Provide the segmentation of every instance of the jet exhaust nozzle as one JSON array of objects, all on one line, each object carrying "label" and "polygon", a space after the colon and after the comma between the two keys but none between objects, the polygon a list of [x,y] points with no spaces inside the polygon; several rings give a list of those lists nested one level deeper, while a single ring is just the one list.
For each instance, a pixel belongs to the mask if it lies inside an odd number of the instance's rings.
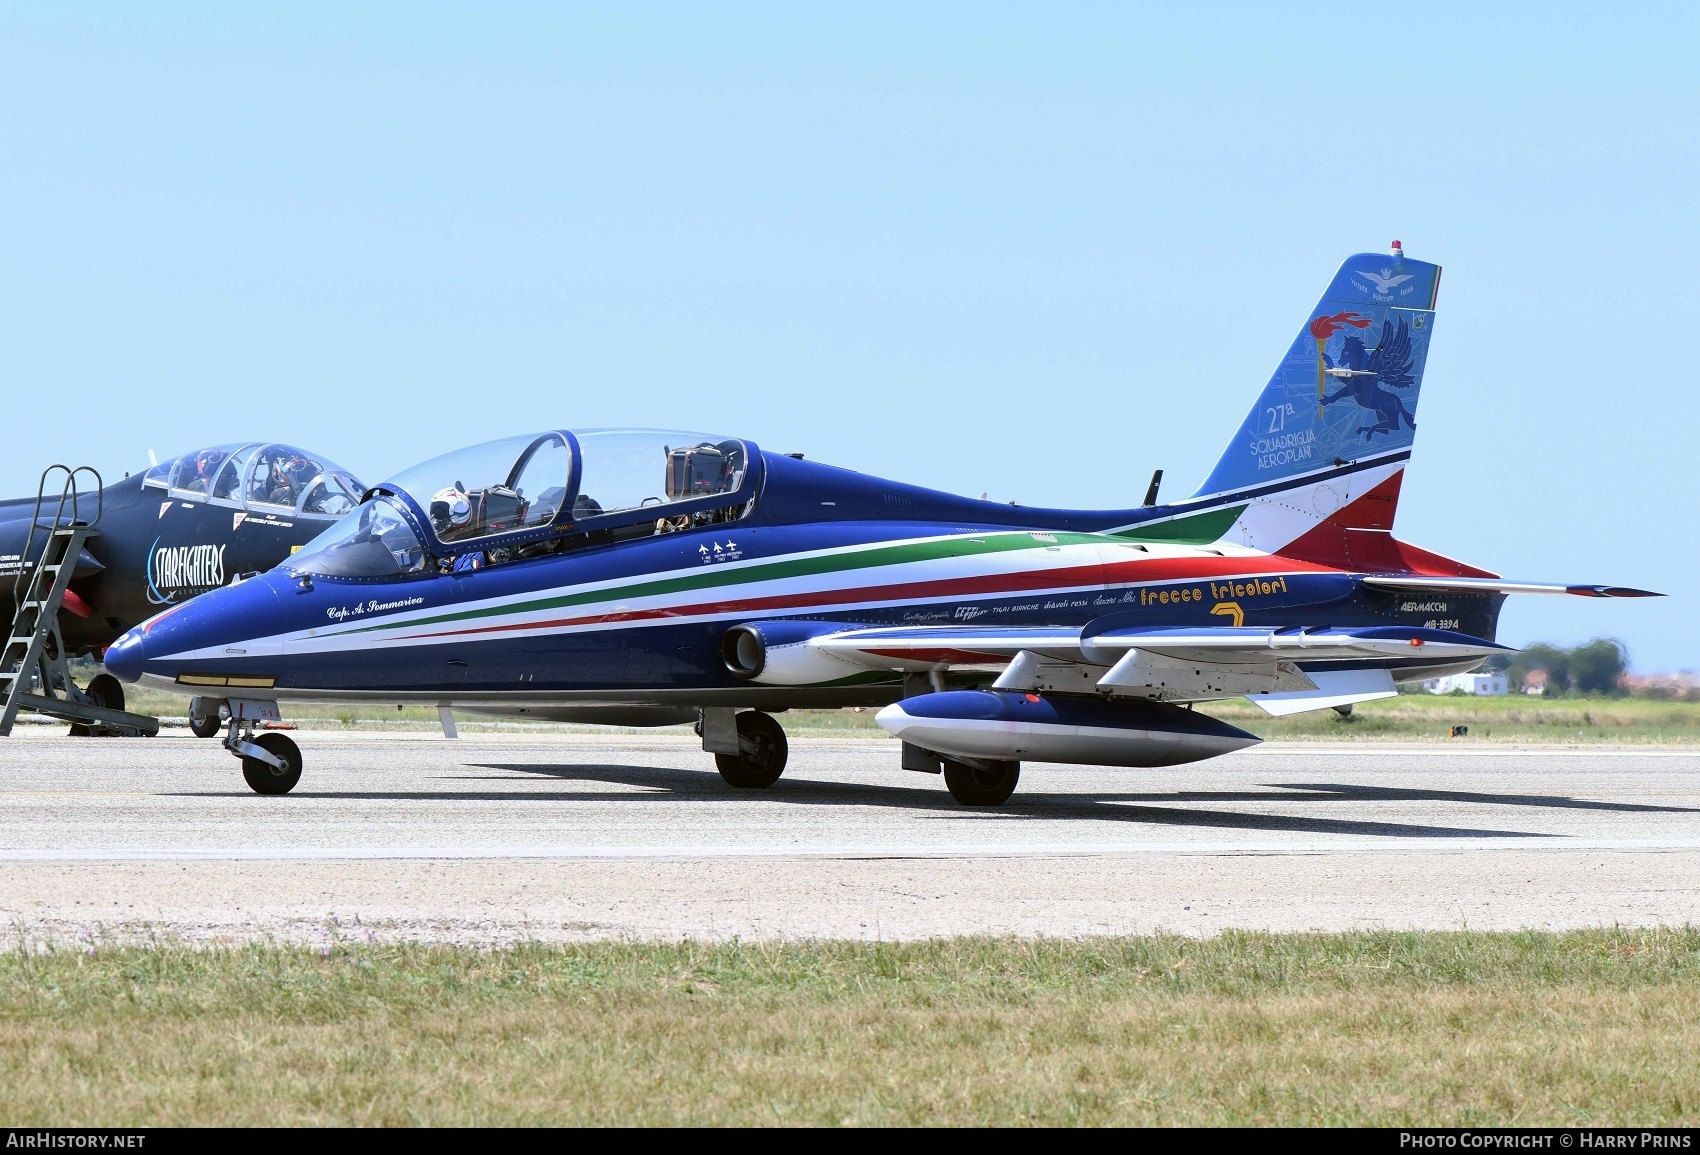
[{"label": "jet exhaust nozzle", "polygon": [[721,657],[728,671],[738,678],[768,685],[813,685],[867,672],[866,667],[855,665],[809,644],[813,639],[853,628],[843,623],[800,620],[780,620],[739,624],[728,629],[721,639]]},{"label": "jet exhaust nozzle", "polygon": [[1106,701],[1090,698],[973,690],[918,695],[884,707],[875,717],[881,728],[904,741],[944,755],[991,760],[1024,760],[1134,767],[1157,767],[1183,764],[1228,753],[1260,742],[1259,737],[1205,715],[1164,703],[1144,701]]}]

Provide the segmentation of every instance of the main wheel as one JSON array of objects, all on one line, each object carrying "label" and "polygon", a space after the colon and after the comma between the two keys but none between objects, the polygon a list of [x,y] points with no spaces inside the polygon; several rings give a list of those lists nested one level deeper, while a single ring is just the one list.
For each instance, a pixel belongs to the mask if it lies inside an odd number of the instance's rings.
[{"label": "main wheel", "polygon": [[245,756],[241,759],[244,779],[253,791],[264,795],[280,795],[288,793],[299,781],[302,769],[302,758],[297,744],[287,736],[277,733],[269,733],[256,736],[254,743],[285,762],[285,767],[281,770],[255,758]]},{"label": "main wheel", "polygon": [[[103,708],[122,711],[126,706],[122,683],[110,674],[102,673],[92,678],[83,692],[91,701],[93,705]],[[101,724],[73,723],[69,730],[69,736],[92,736],[111,733]]]},{"label": "main wheel", "polygon": [[199,717],[191,715],[189,728],[194,736],[200,738],[207,738],[216,737],[223,727],[217,713],[209,716]]},{"label": "main wheel", "polygon": [[1015,790],[1020,777],[1020,763],[1016,761],[999,761],[986,763],[986,768],[982,769],[945,758],[942,763],[944,782],[952,797],[961,804],[969,806],[997,806],[1003,804]]},{"label": "main wheel", "polygon": [[785,767],[788,755],[788,745],[783,729],[772,716],[756,711],[746,711],[736,715],[736,727],[739,740],[740,754],[716,754],[717,769],[727,784],[737,788],[764,788],[772,785],[779,779]]},{"label": "main wheel", "polygon": [[91,679],[85,691],[97,706],[108,709],[121,711],[125,709],[125,696],[122,683],[112,675],[102,672]]}]

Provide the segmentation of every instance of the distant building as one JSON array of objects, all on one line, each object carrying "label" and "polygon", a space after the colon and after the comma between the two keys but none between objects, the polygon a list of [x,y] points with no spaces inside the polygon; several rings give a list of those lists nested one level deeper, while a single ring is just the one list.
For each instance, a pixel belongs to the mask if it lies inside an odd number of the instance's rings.
[{"label": "distant building", "polygon": [[1427,692],[1434,694],[1448,694],[1458,690],[1471,695],[1491,696],[1507,695],[1508,691],[1507,679],[1504,673],[1476,672],[1452,675],[1423,681],[1422,685]]},{"label": "distant building", "polygon": [[1545,691],[1547,680],[1547,671],[1540,668],[1533,668],[1526,673],[1523,680],[1523,693],[1532,696],[1543,696]]}]

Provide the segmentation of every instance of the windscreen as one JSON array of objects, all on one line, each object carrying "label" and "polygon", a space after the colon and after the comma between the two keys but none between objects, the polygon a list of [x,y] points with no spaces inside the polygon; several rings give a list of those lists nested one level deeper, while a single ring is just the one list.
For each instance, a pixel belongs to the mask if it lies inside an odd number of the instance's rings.
[{"label": "windscreen", "polygon": [[313,540],[284,564],[292,573],[349,578],[382,578],[422,572],[425,562],[425,551],[416,533],[394,506],[384,499],[376,497]]}]

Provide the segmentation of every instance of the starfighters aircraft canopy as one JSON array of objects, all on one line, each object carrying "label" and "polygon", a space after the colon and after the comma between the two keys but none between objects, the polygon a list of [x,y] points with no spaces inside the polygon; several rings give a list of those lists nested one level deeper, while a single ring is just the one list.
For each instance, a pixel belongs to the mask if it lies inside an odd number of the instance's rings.
[{"label": "starfighters aircraft canopy", "polygon": [[267,515],[339,518],[355,508],[364,487],[350,472],[326,458],[285,444],[248,442],[205,447],[151,467],[142,483],[181,501],[211,503]]}]

